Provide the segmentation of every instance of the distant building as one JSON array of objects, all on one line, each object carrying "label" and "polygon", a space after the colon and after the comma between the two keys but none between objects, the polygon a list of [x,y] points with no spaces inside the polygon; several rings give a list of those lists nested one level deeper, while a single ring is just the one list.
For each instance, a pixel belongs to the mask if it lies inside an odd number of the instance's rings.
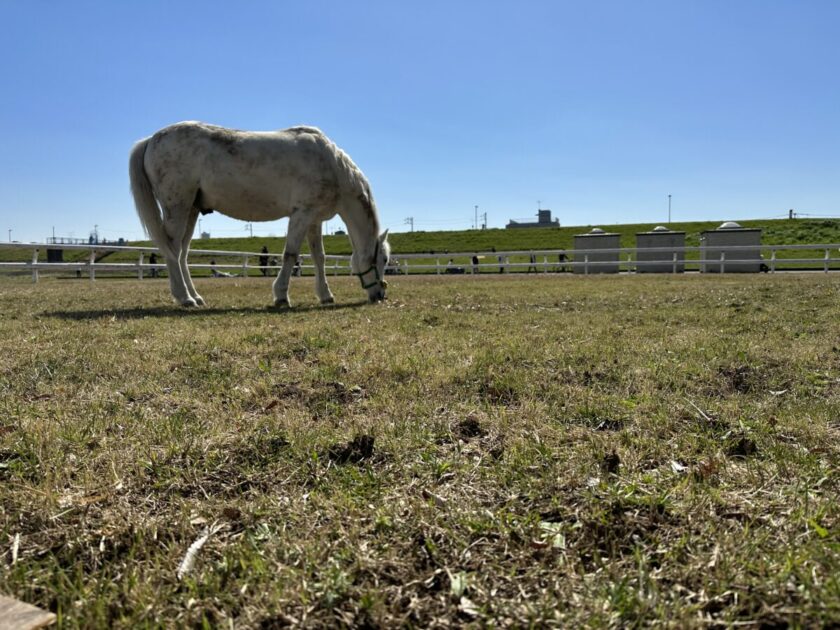
[{"label": "distant building", "polygon": [[559,219],[551,220],[551,209],[540,209],[537,214],[538,220],[537,222],[521,222],[514,220],[510,220],[506,227],[507,229],[520,228],[544,228],[559,227],[560,225]]}]

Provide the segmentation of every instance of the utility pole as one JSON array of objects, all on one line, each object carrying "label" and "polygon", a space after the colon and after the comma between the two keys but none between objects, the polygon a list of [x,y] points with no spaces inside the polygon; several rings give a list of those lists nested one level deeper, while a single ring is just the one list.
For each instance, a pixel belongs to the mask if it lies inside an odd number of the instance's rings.
[{"label": "utility pole", "polygon": [[474,208],[475,213],[474,224],[474,229],[478,230],[478,205],[475,205]]},{"label": "utility pole", "polygon": [[245,229],[249,231],[251,239],[252,237],[253,239],[253,227],[251,222],[249,222],[246,226],[246,228]]},{"label": "utility pole", "polygon": [[413,234],[414,228],[414,219],[413,217],[409,217],[404,220],[404,224],[406,224],[410,225],[410,230]]},{"label": "utility pole", "polygon": [[483,219],[481,229],[486,231],[487,227],[487,213],[486,211],[481,215]]},{"label": "utility pole", "polygon": [[12,242],[12,238],[11,233],[12,235],[12,229],[8,229],[8,239],[10,243]]},{"label": "utility pole", "polygon": [[671,222],[671,199],[672,195],[668,193],[668,223],[670,226]]}]

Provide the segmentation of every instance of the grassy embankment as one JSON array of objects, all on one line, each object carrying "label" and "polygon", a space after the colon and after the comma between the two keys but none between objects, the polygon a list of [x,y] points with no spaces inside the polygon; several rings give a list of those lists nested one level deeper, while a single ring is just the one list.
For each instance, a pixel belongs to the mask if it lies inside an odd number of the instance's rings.
[{"label": "grassy embankment", "polygon": [[[483,624],[501,625],[729,627],[734,624],[814,627],[840,625],[840,277],[812,276],[580,278],[576,277],[395,278],[387,304],[355,305],[362,293],[349,277],[333,281],[338,307],[317,308],[310,280],[292,280],[292,298],[303,306],[280,314],[263,308],[271,299],[268,279],[198,280],[210,307],[189,312],[171,306],[165,280],[124,280],[86,285],[49,278],[36,286],[21,278],[0,283],[0,591],[59,613],[61,627],[228,627],[271,627],[300,622],[312,627]],[[181,579],[176,574],[191,545],[209,530],[213,532]]]},{"label": "grassy embankment", "polygon": [[[506,251],[552,249],[573,249],[573,235],[587,232],[592,228],[576,226],[553,229],[506,229],[400,233],[392,234],[389,238],[394,254],[435,252],[444,264],[448,259],[445,252],[455,252]],[[817,220],[797,219],[789,220],[740,221],[744,227],[763,229],[762,244],[786,244],[840,243],[840,220],[834,219]],[[278,256],[284,248],[284,238],[223,238],[195,239],[192,245],[193,249],[258,252],[264,244]],[[717,228],[721,221],[674,223],[671,228],[686,231],[686,246],[698,246],[701,231]],[[619,233],[621,247],[635,247],[635,233],[652,229],[653,224],[599,226],[607,231]],[[351,246],[347,236],[324,236],[325,250],[331,254],[351,254]],[[779,258],[822,257],[823,251],[779,252]],[[32,252],[24,251],[14,252],[0,251],[4,260],[29,260]],[[135,262],[136,258],[133,254],[113,254],[106,259],[110,262]],[[66,252],[65,261],[87,261],[87,252]],[[190,260],[196,263],[209,263],[210,257],[193,254]],[[454,263],[465,267],[470,262],[468,257],[456,257]],[[218,263],[240,264],[238,259],[217,259]],[[527,262],[527,256],[512,258],[510,262]],[[688,259],[697,259],[697,253],[688,253]],[[135,244],[150,245],[149,241]],[[427,262],[434,264],[434,257]],[[309,248],[304,244],[303,252]]]}]

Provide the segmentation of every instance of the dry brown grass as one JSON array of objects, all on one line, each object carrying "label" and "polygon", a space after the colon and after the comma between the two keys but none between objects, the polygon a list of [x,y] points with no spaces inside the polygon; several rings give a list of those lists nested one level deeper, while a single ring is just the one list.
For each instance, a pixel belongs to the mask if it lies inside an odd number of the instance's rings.
[{"label": "dry brown grass", "polygon": [[[166,281],[0,280],[0,591],[53,611],[66,627],[283,626],[449,627],[468,624],[506,626],[814,626],[840,624],[839,460],[840,410],[840,278],[820,275],[777,277],[395,278],[386,305],[359,305],[360,289],[346,278],[334,281],[339,307],[316,308],[310,281],[294,281],[291,295],[301,307],[282,314],[268,310],[269,280],[204,280],[198,287],[212,306],[188,312],[169,305]],[[191,545],[210,531],[183,580],[176,573]]]}]

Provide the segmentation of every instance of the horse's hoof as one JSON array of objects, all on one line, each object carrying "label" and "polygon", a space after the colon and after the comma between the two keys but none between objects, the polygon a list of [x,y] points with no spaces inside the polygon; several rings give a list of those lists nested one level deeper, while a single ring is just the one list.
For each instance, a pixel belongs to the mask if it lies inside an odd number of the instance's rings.
[{"label": "horse's hoof", "polygon": [[198,304],[194,299],[190,298],[181,303],[182,308],[193,308],[198,306]]},{"label": "horse's hoof", "polygon": [[331,296],[331,297],[324,299],[321,300],[321,304],[324,305],[331,305],[335,304],[335,298]]},{"label": "horse's hoof", "polygon": [[197,296],[194,298],[197,305],[198,306],[205,306],[206,304],[205,300],[200,296]]},{"label": "horse's hoof", "polygon": [[291,309],[291,305],[289,301],[284,299],[277,299],[274,303],[274,307],[279,310]]}]

